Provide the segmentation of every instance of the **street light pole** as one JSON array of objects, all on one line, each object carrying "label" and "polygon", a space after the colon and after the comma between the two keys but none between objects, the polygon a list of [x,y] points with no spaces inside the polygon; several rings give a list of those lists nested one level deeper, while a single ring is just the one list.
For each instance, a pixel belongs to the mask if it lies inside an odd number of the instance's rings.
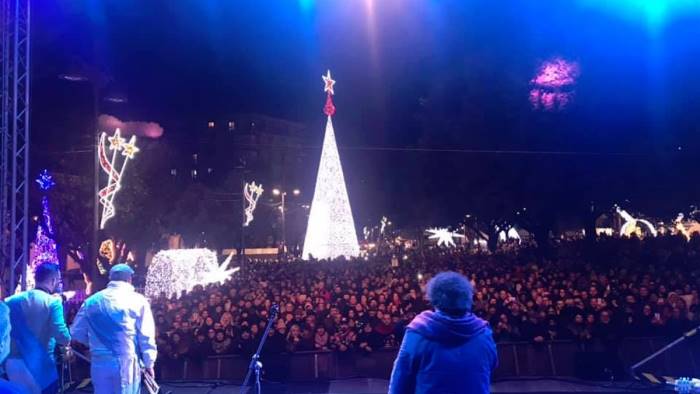
[{"label": "street light pole", "polygon": [[287,253],[286,248],[286,217],[285,202],[286,192],[283,192],[281,196],[281,200],[282,204],[281,206],[282,214],[282,253],[285,258]]},{"label": "street light pole", "polygon": [[[93,227],[91,251],[91,258],[92,260],[88,265],[92,271],[93,265],[97,263],[99,250],[98,241],[99,243],[99,181],[100,165],[99,161],[98,148],[100,136],[99,129],[99,94],[97,86],[93,81],[93,105],[94,113],[93,115],[95,126],[92,131],[95,135],[93,147],[94,149],[93,159],[94,173],[93,198],[94,209],[93,212]],[[88,275],[92,281],[94,279],[91,271]]]},{"label": "street light pole", "polygon": [[[273,195],[281,197],[281,204],[280,208],[281,212],[282,237],[282,241],[281,245],[282,249],[282,255],[286,258],[287,253],[286,244],[287,246],[286,239],[286,198],[287,192],[279,189],[273,189]],[[298,196],[300,193],[300,189],[294,189],[292,192],[294,196]]]}]

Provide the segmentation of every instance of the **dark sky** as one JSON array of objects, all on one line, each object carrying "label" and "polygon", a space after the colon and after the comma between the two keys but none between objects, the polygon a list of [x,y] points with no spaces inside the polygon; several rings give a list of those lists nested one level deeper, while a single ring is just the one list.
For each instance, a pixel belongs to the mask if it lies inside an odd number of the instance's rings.
[{"label": "dark sky", "polygon": [[[590,200],[605,206],[626,201],[631,210],[670,216],[698,201],[700,194],[697,177],[700,148],[700,7],[670,10],[652,26],[643,11],[596,7],[606,2],[590,0],[495,1],[383,0],[256,0],[137,0],[89,1],[61,0],[43,3],[34,9],[34,123],[44,140],[69,132],[66,125],[89,112],[89,94],[67,86],[54,76],[86,63],[115,79],[110,87],[128,93],[129,103],[109,111],[126,119],[156,121],[164,126],[166,135],[193,133],[188,124],[236,112],[256,112],[306,122],[320,143],[323,127],[321,74],[330,67],[336,80],[336,129],[354,209],[360,224],[389,213],[400,224],[454,224],[468,211],[491,217],[508,216],[520,205],[555,211],[560,222],[584,210]],[[573,103],[563,112],[532,111],[528,99],[529,83],[541,62],[557,56],[579,63],[581,71]],[[411,147],[429,151],[377,151],[377,147]],[[464,149],[470,152],[442,152],[429,149]],[[316,171],[309,168],[308,190]],[[635,1],[619,0],[632,8]]]}]

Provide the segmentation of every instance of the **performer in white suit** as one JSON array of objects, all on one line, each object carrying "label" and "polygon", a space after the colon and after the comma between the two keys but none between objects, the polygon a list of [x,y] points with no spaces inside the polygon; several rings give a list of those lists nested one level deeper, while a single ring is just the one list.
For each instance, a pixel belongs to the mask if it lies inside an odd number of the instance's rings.
[{"label": "performer in white suit", "polygon": [[150,305],[144,296],[136,292],[131,282],[134,272],[127,264],[117,264],[110,270],[108,287],[88,298],[79,311],[71,328],[73,339],[90,346],[91,352],[91,375],[95,393],[106,394],[140,394],[141,375],[142,371],[153,376],[153,369],[157,354],[155,339],[155,327]]}]

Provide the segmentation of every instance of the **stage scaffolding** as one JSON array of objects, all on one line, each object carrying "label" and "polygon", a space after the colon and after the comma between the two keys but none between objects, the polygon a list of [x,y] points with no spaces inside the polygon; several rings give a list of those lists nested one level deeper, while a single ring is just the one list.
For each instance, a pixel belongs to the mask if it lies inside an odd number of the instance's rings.
[{"label": "stage scaffolding", "polygon": [[20,277],[22,289],[25,287],[25,275],[28,257],[28,220],[30,96],[30,0],[0,0],[0,22],[2,30],[1,45],[2,78],[1,83],[1,102],[2,108],[0,126],[1,141],[0,170],[0,265],[5,296],[13,292]]}]

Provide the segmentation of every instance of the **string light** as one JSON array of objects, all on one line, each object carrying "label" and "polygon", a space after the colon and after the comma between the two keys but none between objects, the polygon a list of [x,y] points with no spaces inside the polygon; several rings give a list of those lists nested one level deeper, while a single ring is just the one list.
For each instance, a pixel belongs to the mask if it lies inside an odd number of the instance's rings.
[{"label": "string light", "polygon": [[[114,199],[121,188],[121,181],[128,161],[133,159],[139,149],[136,145],[136,136],[132,136],[128,143],[121,135],[120,129],[116,129],[114,135],[108,138],[106,133],[101,134],[98,145],[98,156],[101,168],[108,176],[108,181],[107,186],[98,192],[99,201],[103,206],[102,216],[100,224],[100,229],[104,229],[107,222],[116,215],[116,208],[114,204]],[[116,169],[118,156],[119,151],[123,157],[119,171]],[[112,151],[111,160],[107,158],[107,150]],[[106,147],[106,141],[109,141],[109,148]]]},{"label": "string light", "polygon": [[323,77],[324,87],[327,97],[324,112],[327,116],[326,128],[314,195],[309,218],[302,257],[307,260],[311,257],[322,259],[334,258],[339,256],[356,257],[360,254],[359,246],[350,204],[347,192],[332,123],[332,116],[336,112],[332,100],[335,82],[328,71]]},{"label": "string light", "polygon": [[243,191],[244,197],[247,203],[244,211],[245,215],[245,219],[243,225],[247,227],[253,220],[254,218],[253,214],[256,208],[258,199],[262,194],[264,190],[261,185],[258,185],[254,182],[250,183],[245,183]]},{"label": "string light", "polygon": [[220,265],[214,251],[207,249],[177,249],[175,250],[164,250],[157,253],[148,269],[146,280],[145,292],[146,296],[152,299],[164,294],[167,298],[179,297],[185,292],[191,291],[194,287],[199,285],[203,286],[216,283],[220,284],[231,278],[234,273],[238,271],[240,267],[229,269],[228,267],[234,254],[230,254]]},{"label": "string light", "polygon": [[428,238],[437,240],[437,245],[440,246],[452,247],[456,246],[453,238],[465,238],[465,236],[456,232],[452,232],[446,228],[430,228],[425,231],[430,234]]}]

